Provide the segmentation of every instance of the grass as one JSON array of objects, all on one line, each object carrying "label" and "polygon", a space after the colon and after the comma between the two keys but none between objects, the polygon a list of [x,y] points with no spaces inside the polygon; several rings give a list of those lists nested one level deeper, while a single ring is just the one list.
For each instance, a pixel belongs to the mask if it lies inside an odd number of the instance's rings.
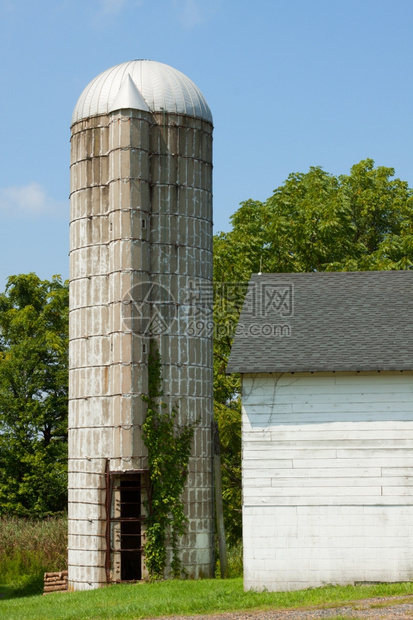
[{"label": "grass", "polygon": [[44,572],[63,570],[67,568],[67,521],[65,517],[51,519],[39,520],[40,521],[12,518],[0,518],[0,593],[2,598],[16,596],[25,596],[42,592]]},{"label": "grass", "polygon": [[[40,520],[35,520],[12,518],[0,518],[0,599],[41,594],[43,590],[43,578],[45,572],[59,571],[67,568],[67,517],[62,517]],[[228,549],[228,567],[229,577],[242,577],[242,545]],[[220,574],[218,561],[216,575]]]},{"label": "grass", "polygon": [[[301,591],[278,593],[243,591],[242,575],[242,546],[231,549],[228,557],[230,580],[173,581],[128,585],[115,585],[95,591],[68,593],[56,593],[43,597],[43,573],[47,571],[58,571],[66,568],[67,556],[67,522],[65,518],[37,521],[10,519],[0,519],[0,617],[5,620],[52,620],[85,620],[92,619],[135,620],[171,615],[182,617],[198,614],[211,614],[228,611],[281,609],[297,609],[317,606],[333,608],[365,598],[385,596],[413,596],[413,583],[337,587],[329,586]],[[373,607],[379,607],[381,603],[375,602]],[[344,616],[336,616],[334,620],[339,620]]]},{"label": "grass", "polygon": [[371,597],[396,595],[404,596],[413,594],[413,583],[395,584],[384,584],[369,586],[331,586],[300,591],[275,593],[265,592],[243,591],[242,578],[226,580],[173,581],[128,585],[114,585],[103,589],[84,592],[51,594],[45,597],[37,596],[1,601],[0,606],[1,617],[8,620],[20,619],[31,620],[79,620],[98,619],[134,620],[171,615],[181,616],[244,610],[295,609],[316,606],[335,607],[345,603]]},{"label": "grass", "polygon": [[[232,547],[228,547],[227,552],[228,577],[231,578],[243,577],[243,547],[241,542],[237,545]],[[219,558],[216,563],[215,577],[220,579],[220,563]],[[216,549],[217,557],[218,555],[218,549]]]}]

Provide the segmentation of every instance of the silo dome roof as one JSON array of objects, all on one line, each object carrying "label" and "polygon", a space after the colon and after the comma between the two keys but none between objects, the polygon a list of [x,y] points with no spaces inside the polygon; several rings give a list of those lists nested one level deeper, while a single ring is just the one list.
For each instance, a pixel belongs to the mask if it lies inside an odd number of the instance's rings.
[{"label": "silo dome roof", "polygon": [[96,115],[105,114],[118,109],[129,108],[160,112],[177,113],[197,117],[212,123],[212,115],[209,107],[203,95],[199,89],[187,76],[175,69],[163,63],[147,60],[136,60],[123,63],[106,70],[90,82],[81,95],[74,109],[72,120],[72,124],[86,118]]}]

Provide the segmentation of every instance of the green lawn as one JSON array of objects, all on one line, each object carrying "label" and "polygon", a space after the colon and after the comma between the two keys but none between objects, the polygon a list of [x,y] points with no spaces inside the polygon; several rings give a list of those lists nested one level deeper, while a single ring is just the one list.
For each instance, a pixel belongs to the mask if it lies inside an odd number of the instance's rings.
[{"label": "green lawn", "polygon": [[241,610],[301,607],[319,605],[334,607],[343,602],[376,596],[398,595],[402,596],[413,594],[413,583],[352,587],[331,586],[294,592],[278,593],[243,591],[242,578],[225,580],[179,581],[170,581],[129,585],[116,585],[93,591],[70,593],[57,593],[46,596],[32,596],[6,599],[13,592],[0,588],[0,593],[6,594],[0,602],[0,617],[5,620],[33,620],[75,620],[98,619],[135,620],[143,618],[153,618],[165,615],[175,615],[180,616]]}]

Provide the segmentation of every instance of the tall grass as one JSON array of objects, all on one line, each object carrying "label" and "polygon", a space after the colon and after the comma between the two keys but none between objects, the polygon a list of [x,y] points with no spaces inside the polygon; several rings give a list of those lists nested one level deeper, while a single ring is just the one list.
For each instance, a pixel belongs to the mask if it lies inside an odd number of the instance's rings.
[{"label": "tall grass", "polygon": [[40,520],[33,520],[14,518],[0,518],[0,583],[13,589],[14,594],[18,596],[42,592],[44,572],[63,570],[67,568],[67,517],[62,517]]},{"label": "tall grass", "polygon": [[[229,578],[238,578],[243,576],[243,546],[241,541],[236,544],[227,547],[227,553],[228,575]],[[220,562],[218,549],[218,545],[216,545],[216,554],[217,560],[215,570],[215,578],[220,578]]]},{"label": "tall grass", "polygon": [[232,546],[228,549],[228,569],[229,577],[232,578],[243,577],[243,546],[241,541],[237,544]]},{"label": "tall grass", "polygon": [[[50,518],[42,520],[33,520],[17,518],[2,518],[0,520],[0,583],[7,595],[24,596],[42,592],[44,572],[60,571],[67,569],[67,517]],[[229,577],[234,578],[242,576],[242,543],[228,548],[228,569]],[[219,559],[216,568],[216,577],[220,576]]]}]

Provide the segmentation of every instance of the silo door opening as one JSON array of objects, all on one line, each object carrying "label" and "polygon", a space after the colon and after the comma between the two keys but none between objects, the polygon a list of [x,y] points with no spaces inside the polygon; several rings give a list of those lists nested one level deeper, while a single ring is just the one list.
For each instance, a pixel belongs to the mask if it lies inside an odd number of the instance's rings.
[{"label": "silo door opening", "polygon": [[145,526],[148,502],[149,476],[146,470],[126,472],[106,472],[106,489],[107,493],[106,510],[106,573],[108,582],[138,581],[146,577],[143,549],[145,538]]}]

